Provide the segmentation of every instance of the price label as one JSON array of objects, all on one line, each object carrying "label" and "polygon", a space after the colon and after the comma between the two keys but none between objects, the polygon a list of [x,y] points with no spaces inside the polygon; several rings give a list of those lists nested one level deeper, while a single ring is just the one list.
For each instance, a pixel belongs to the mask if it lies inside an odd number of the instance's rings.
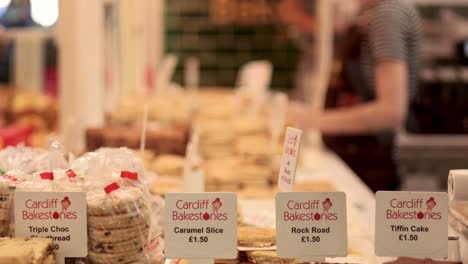
[{"label": "price label", "polygon": [[231,193],[174,193],[166,195],[166,212],[165,243],[166,247],[165,250],[167,258],[208,259],[235,259],[237,256],[237,198],[235,194]]},{"label": "price label", "polygon": [[64,263],[64,257],[86,257],[88,252],[87,237],[87,222],[86,197],[84,192],[32,192],[16,191],[14,200],[15,222],[15,237],[44,237],[53,240],[53,248],[57,257],[57,263]]},{"label": "price label", "polygon": [[286,258],[305,258],[328,257],[342,257],[347,255],[347,223],[346,200],[345,194],[340,192],[326,193],[296,193],[284,192],[277,194],[276,199],[277,252],[279,256]]},{"label": "price label", "polygon": [[378,192],[376,196],[377,201],[376,216],[376,230],[375,234],[376,248],[376,254],[379,256],[400,257],[398,256],[425,258],[443,258],[447,257],[448,251],[448,224],[447,220],[448,206],[448,197],[446,193],[397,192]]},{"label": "price label", "polygon": [[189,238],[189,242],[192,243],[207,243],[208,241],[208,237],[206,236],[198,236],[200,237],[194,236],[190,236]]}]

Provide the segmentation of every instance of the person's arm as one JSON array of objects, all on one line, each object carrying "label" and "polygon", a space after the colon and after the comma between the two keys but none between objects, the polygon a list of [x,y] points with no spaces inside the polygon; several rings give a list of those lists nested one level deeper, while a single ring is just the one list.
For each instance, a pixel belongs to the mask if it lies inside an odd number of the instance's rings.
[{"label": "person's arm", "polygon": [[406,27],[402,23],[401,15],[398,11],[384,8],[378,10],[376,15],[374,16],[376,20],[371,21],[369,29],[369,38],[372,54],[377,62],[375,71],[375,80],[376,98],[374,101],[351,107],[333,110],[327,110],[321,113],[312,113],[309,111],[304,111],[291,106],[290,113],[291,121],[306,129],[311,128],[320,130],[326,134],[355,134],[380,131],[390,129],[396,129],[400,128],[406,118],[408,93],[409,88],[408,79],[408,67],[405,61],[406,47],[405,49],[403,29]]},{"label": "person's arm", "polygon": [[301,31],[308,32],[312,32],[316,30],[316,22],[314,17],[305,11],[305,6],[303,6],[303,0],[282,0],[278,6],[278,10],[277,11],[279,16],[284,23],[292,25],[298,27]]},{"label": "person's arm", "polygon": [[[358,133],[379,131],[389,129],[399,129],[406,118],[408,89],[407,78],[407,65],[401,61],[391,60],[379,62],[376,71],[376,100],[368,103],[349,108],[332,110],[324,112],[318,115],[316,122],[317,128],[326,134],[354,134]],[[311,126],[314,121],[311,119]]]}]

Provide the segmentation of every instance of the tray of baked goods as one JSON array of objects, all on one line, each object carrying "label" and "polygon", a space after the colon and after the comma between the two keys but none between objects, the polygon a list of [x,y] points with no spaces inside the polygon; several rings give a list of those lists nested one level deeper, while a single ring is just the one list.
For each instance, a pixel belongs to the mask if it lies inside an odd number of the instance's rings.
[{"label": "tray of baked goods", "polygon": [[[271,228],[247,226],[238,226],[238,251],[237,258],[233,259],[216,259],[213,263],[220,264],[235,264],[239,263],[248,264],[288,264],[311,263],[320,263],[318,262],[308,262],[298,259],[280,258],[276,251],[276,232],[275,228]],[[369,257],[368,254],[372,248],[368,241],[361,239],[354,239],[352,244],[349,249],[349,255],[345,258],[330,258],[321,263],[378,263],[374,257]],[[189,263],[189,261],[184,259],[180,259],[178,260],[167,260],[166,264],[178,264]]]}]

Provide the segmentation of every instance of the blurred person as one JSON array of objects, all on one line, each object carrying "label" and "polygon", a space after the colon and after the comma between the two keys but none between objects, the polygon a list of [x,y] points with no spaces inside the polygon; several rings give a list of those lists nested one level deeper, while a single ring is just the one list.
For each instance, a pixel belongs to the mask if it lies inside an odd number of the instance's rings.
[{"label": "blurred person", "polygon": [[291,104],[289,111],[290,121],[301,128],[321,131],[324,136],[324,143],[341,157],[372,190],[396,190],[399,186],[399,177],[395,144],[395,133],[405,122],[409,100],[413,95],[417,86],[418,67],[420,53],[421,29],[420,18],[413,4],[407,0],[359,0],[362,9],[354,25],[347,30],[334,57],[331,79],[327,93],[326,108],[323,112],[315,112],[300,104]]},{"label": "blurred person", "polygon": [[[288,25],[288,33],[300,50],[301,54],[296,73],[295,80],[295,88],[292,93],[293,97],[298,100],[305,101],[309,100],[312,95],[309,88],[310,84],[310,73],[314,71],[318,66],[318,59],[316,46],[319,38],[317,30],[319,26],[318,15],[317,13],[319,8],[317,5],[319,0],[281,0],[278,6],[278,14],[282,22]],[[356,1],[358,0],[326,0],[330,3],[333,14],[333,33],[335,42],[339,41],[340,36],[354,19],[358,7]]]}]

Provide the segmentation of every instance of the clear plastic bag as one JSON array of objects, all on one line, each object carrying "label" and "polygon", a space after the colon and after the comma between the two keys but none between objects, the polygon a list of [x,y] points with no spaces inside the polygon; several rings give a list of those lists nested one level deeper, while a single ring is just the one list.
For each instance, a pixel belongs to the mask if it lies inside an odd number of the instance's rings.
[{"label": "clear plastic bag", "polygon": [[146,196],[141,189],[134,187],[121,187],[118,182],[113,182],[102,188],[91,191],[87,193],[88,213],[88,229],[89,251],[89,260],[93,263],[145,263],[149,262],[149,255],[146,247],[151,240],[150,232],[151,228],[151,210]]}]

